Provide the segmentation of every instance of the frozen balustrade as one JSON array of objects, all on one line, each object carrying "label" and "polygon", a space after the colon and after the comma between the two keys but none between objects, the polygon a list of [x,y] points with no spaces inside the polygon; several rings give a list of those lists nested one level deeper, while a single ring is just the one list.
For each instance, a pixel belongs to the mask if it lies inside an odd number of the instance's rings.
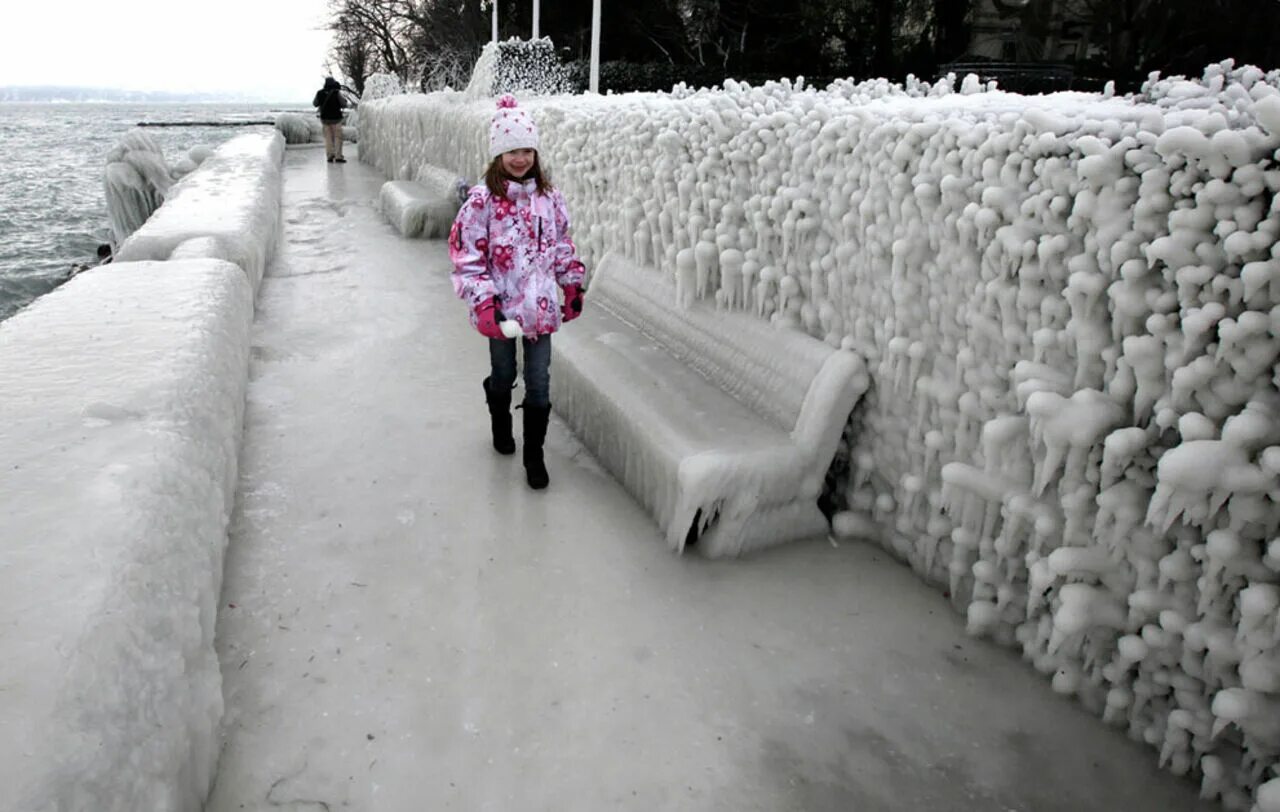
[{"label": "frozen balustrade", "polygon": [[280,194],[284,139],[277,131],[241,134],[223,144],[195,170],[170,188],[163,204],[116,250],[117,261],[168,260],[176,251],[181,258],[215,258],[228,260],[240,266],[256,291],[280,234]]},{"label": "frozen balustrade", "polygon": [[706,556],[732,555],[826,532],[828,523],[816,504],[842,431],[869,380],[860,357],[794,331],[777,329],[745,314],[720,311],[705,304],[678,306],[675,286],[655,269],[642,267],[617,254],[607,255],[594,272],[584,315],[554,337],[553,403],[555,410],[610,471],[653,513],[673,549],[680,550],[693,541]]},{"label": "frozen balustrade", "polygon": [[5,422],[0,448],[0,589],[5,605],[0,630],[4,659],[0,672],[0,807],[13,810],[198,809],[208,791],[217,757],[217,729],[222,712],[221,678],[213,637],[228,522],[235,496],[253,309],[253,291],[242,269],[226,261],[117,262],[85,272],[0,325],[0,410]]}]

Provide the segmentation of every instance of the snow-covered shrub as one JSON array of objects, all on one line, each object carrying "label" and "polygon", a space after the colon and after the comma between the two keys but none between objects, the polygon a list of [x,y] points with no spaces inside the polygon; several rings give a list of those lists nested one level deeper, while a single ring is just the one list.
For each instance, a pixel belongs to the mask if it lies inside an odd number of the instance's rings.
[{"label": "snow-covered shrub", "polygon": [[521,40],[516,38],[486,44],[474,68],[466,93],[470,97],[486,97],[512,93],[520,96],[565,94],[575,92],[575,86],[567,70],[561,65],[551,38],[544,37],[536,40]]},{"label": "snow-covered shrub", "polygon": [[478,55],[473,49],[459,46],[435,50],[425,55],[418,68],[418,89],[425,93],[466,86],[473,71]]},{"label": "snow-covered shrub", "polygon": [[314,116],[307,116],[299,113],[281,112],[275,117],[274,126],[284,135],[286,144],[304,144],[319,141],[322,137],[322,131],[320,121]]},{"label": "snow-covered shrub", "polygon": [[119,244],[144,223],[161,204],[173,181],[170,169],[159,146],[151,136],[140,129],[128,131],[107,154],[104,175],[104,188],[108,216],[114,243]]},{"label": "snow-covered shrub", "polygon": [[[527,100],[541,131],[543,160],[570,203],[575,241],[588,264],[613,249],[669,274],[710,278],[716,302],[857,350],[870,361],[874,387],[850,428],[836,527],[871,535],[951,596],[973,632],[1015,647],[1062,692],[1157,749],[1167,768],[1201,778],[1205,794],[1241,811],[1280,758],[1280,375],[1280,170],[1280,76],[1227,64],[1211,66],[1200,79],[1154,79],[1138,97],[1075,93],[1022,97],[968,80],[837,82],[822,91],[783,81],[754,88],[729,80],[722,91]],[[390,174],[429,160],[473,177],[483,166],[491,102],[442,93],[372,109],[363,156]]]},{"label": "snow-covered shrub", "polygon": [[404,94],[406,91],[399,77],[393,74],[375,73],[366,79],[361,99],[361,103],[391,96]]}]

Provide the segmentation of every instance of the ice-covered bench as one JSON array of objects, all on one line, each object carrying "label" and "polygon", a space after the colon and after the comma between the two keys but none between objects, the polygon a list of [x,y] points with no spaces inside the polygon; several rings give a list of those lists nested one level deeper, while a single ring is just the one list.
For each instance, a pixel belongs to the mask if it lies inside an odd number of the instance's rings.
[{"label": "ice-covered bench", "polygon": [[466,190],[466,184],[452,172],[440,167],[429,166],[420,169],[417,180],[392,180],[381,187],[380,202],[383,213],[404,237],[442,238],[447,236]]},{"label": "ice-covered bench", "polygon": [[681,552],[689,542],[708,557],[737,555],[758,548],[824,533],[828,523],[816,504],[849,413],[870,382],[861,357],[792,330],[777,329],[757,318],[699,302],[685,309],[677,305],[675,286],[656,270],[636,265],[618,254],[608,254],[594,271],[583,316],[560,331],[553,342],[553,407],[597,458],[654,514],[671,547]]},{"label": "ice-covered bench", "polygon": [[245,133],[224,143],[194,171],[175,184],[164,203],[117,249],[115,261],[166,260],[172,258],[209,258],[229,260],[243,269],[255,293],[280,235],[281,174],[285,139],[275,130],[263,133]]}]

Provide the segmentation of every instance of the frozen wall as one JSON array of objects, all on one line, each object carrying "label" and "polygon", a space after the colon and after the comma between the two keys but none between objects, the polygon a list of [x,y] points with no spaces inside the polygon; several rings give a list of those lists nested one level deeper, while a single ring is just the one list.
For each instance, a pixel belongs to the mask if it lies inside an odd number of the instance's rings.
[{"label": "frozen wall", "polygon": [[0,593],[7,603],[0,624],[0,810],[199,810],[212,781],[222,707],[220,674],[213,639],[228,523],[235,493],[255,288],[280,234],[282,138],[273,132],[232,138],[170,190],[162,206],[118,249],[116,262],[86,272],[0,325],[0,460]]},{"label": "frozen wall", "polygon": [[255,292],[280,235],[281,174],[285,140],[278,131],[240,134],[219,146],[197,169],[172,186],[162,206],[116,250],[117,261],[166,260],[178,249],[185,258],[202,257],[226,259],[242,267]]},{"label": "frozen wall", "polygon": [[240,267],[209,259],[169,262],[115,263],[86,272],[0,325],[0,409],[6,428],[0,442],[0,591],[6,606],[0,618],[0,785],[2,810],[199,810],[209,787],[217,756],[217,729],[222,711],[220,671],[213,641],[227,524],[234,503],[254,296]]},{"label": "frozen wall", "polygon": [[[837,515],[836,529],[869,533],[949,594],[974,632],[1020,648],[1055,687],[1155,749],[1168,769],[1193,776],[1229,809],[1244,809],[1280,759],[1280,411],[1276,365],[1280,344],[1279,170],[1280,74],[1213,65],[1202,79],[1154,81],[1138,99],[1076,94],[1024,98],[979,87],[838,83],[821,92],[783,84],[709,92],[528,99],[543,136],[542,156],[569,200],[576,238],[588,263],[612,247],[685,280],[704,273],[716,281],[716,301],[860,350],[873,365],[873,391],[850,427],[843,492],[850,510]],[[368,103],[361,157],[394,178],[409,178],[432,162],[474,179],[482,172],[491,102],[440,93]]]}]

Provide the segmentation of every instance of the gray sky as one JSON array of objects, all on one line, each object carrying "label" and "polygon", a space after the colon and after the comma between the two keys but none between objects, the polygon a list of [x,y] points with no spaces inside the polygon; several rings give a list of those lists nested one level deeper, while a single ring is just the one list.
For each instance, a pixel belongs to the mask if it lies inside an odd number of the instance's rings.
[{"label": "gray sky", "polygon": [[324,28],[327,0],[221,0],[211,3],[174,0],[26,0],[7,4],[0,30],[0,85],[74,85],[137,90],[239,92],[278,101],[308,101],[323,79],[330,34]]}]

